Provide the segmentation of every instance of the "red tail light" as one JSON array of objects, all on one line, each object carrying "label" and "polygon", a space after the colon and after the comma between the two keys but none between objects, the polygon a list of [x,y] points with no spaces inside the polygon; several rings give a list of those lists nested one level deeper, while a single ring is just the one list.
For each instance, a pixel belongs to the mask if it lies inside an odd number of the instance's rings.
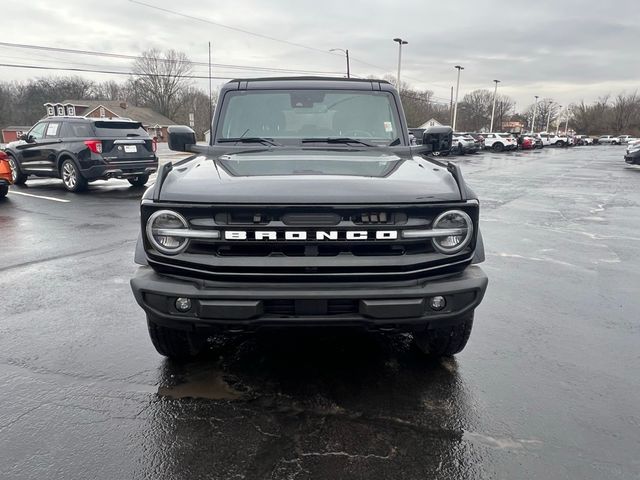
[{"label": "red tail light", "polygon": [[89,148],[91,152],[96,153],[102,153],[102,142],[99,140],[87,140],[83,142]]},{"label": "red tail light", "polygon": [[157,137],[153,137],[152,142],[152,151],[155,153],[157,150]]}]

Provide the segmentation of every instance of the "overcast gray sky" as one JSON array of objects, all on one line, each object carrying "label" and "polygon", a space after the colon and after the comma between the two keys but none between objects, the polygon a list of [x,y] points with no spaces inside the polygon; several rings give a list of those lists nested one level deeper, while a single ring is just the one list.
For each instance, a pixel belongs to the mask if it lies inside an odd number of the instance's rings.
[{"label": "overcast gray sky", "polygon": [[[357,76],[396,74],[398,46],[391,39],[400,36],[410,43],[403,48],[402,79],[415,87],[431,90],[445,102],[455,81],[455,64],[463,65],[460,95],[478,88],[493,88],[492,79],[501,79],[500,91],[515,98],[519,110],[532,103],[534,95],[552,98],[563,104],[584,99],[589,101],[602,94],[636,90],[640,84],[640,64],[637,52],[640,29],[640,4],[637,0],[587,1],[565,0],[509,3],[502,1],[382,1],[350,2],[335,0],[208,1],[140,0],[163,8],[309,47],[305,48],[174,15],[124,0],[96,1],[90,0],[32,1],[3,0],[3,23],[0,41],[129,54],[136,54],[148,48],[175,49],[186,52],[194,61],[207,61],[207,42],[212,41],[214,63],[335,72],[343,72],[344,58],[327,52],[332,48],[348,48],[352,56],[352,72]],[[16,63],[105,69],[128,70],[130,61],[24,50],[0,46],[0,63]],[[0,67],[0,79],[15,79],[64,74]],[[213,75],[230,77],[266,75],[261,72],[214,68]],[[98,80],[122,79],[127,77],[85,73],[81,75]],[[206,67],[196,67],[196,74],[206,75]]]}]

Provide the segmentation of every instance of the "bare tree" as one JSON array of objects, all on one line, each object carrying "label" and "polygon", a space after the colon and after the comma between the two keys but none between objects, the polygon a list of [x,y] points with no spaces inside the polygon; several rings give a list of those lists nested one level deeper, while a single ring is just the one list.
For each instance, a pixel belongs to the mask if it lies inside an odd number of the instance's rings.
[{"label": "bare tree", "polygon": [[[180,107],[176,115],[175,121],[182,124],[189,125],[190,117],[191,113],[194,117],[194,129],[198,139],[204,140],[205,132],[211,128],[211,122],[209,104],[209,95],[202,90],[192,87],[188,87],[183,92],[180,99]],[[215,91],[212,100],[211,111],[217,102],[218,95]]]},{"label": "bare tree", "polygon": [[636,91],[634,93],[627,95],[623,93],[618,94],[614,100],[611,110],[611,123],[610,125],[611,131],[617,134],[625,134],[632,125],[637,124],[640,111],[640,99]]},{"label": "bare tree", "polygon": [[[547,130],[547,120],[549,120],[549,131],[555,125],[559,115],[561,107],[550,98],[545,98],[537,103],[537,110],[535,104],[532,104],[525,110],[524,115],[528,129],[535,128],[536,132]],[[534,109],[536,109],[536,123],[535,127],[531,125]]]},{"label": "bare tree", "polygon": [[134,61],[133,70],[136,76],[131,85],[140,103],[153,109],[171,119],[175,116],[180,106],[180,97],[191,84],[189,77],[192,71],[192,63],[184,53],[173,50],[168,50],[164,52],[154,49],[143,52],[139,58]]},{"label": "bare tree", "polygon": [[465,131],[478,131],[489,126],[493,99],[493,93],[488,90],[482,89],[478,89],[466,94],[458,106],[458,114],[460,130]]}]

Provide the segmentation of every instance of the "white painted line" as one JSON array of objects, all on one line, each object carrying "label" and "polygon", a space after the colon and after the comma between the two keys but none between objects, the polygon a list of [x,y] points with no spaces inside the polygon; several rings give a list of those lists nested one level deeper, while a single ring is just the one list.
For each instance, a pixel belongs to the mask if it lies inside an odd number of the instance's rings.
[{"label": "white painted line", "polygon": [[37,195],[21,192],[11,190],[10,189],[9,194],[14,194],[32,197],[48,200],[55,201],[63,203],[68,203],[72,202],[70,200],[60,199],[52,197]]}]

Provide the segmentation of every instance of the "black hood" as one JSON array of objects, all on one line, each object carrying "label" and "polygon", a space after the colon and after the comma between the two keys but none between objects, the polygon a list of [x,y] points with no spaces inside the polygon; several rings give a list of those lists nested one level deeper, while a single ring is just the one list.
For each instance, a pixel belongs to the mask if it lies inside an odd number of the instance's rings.
[{"label": "black hood", "polygon": [[461,197],[456,181],[446,169],[417,156],[404,155],[383,148],[362,150],[278,149],[268,149],[238,152],[215,156],[200,155],[175,166],[162,185],[160,200],[172,202],[254,204],[348,204],[371,203],[402,203],[459,201]]}]

